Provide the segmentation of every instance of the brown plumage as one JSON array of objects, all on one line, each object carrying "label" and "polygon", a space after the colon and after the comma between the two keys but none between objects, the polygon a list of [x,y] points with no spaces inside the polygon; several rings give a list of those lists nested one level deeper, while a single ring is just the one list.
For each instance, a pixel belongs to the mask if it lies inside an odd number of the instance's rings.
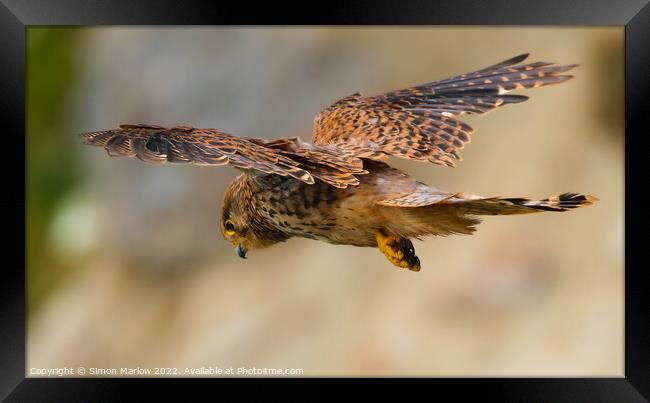
[{"label": "brown plumage", "polygon": [[362,160],[350,154],[337,152],[332,147],[323,147],[302,142],[295,138],[289,138],[270,141],[261,139],[237,137],[214,129],[201,129],[183,126],[168,128],[152,125],[139,124],[135,125],[121,125],[118,129],[85,133],[81,134],[86,144],[104,147],[110,156],[127,157],[137,157],[143,161],[153,163],[175,162],[211,166],[230,164],[240,169],[291,177],[312,185],[315,178],[337,187],[345,188],[349,185],[358,185],[358,179],[353,175],[367,173],[363,168]]},{"label": "brown plumage", "polygon": [[474,129],[454,117],[463,114],[484,114],[498,107],[527,100],[527,96],[507,94],[512,90],[556,84],[571,79],[572,75],[561,75],[577,65],[557,66],[552,63],[540,62],[514,66],[529,56],[524,54],[475,72],[400,90],[373,97],[363,97],[358,92],[338,101],[321,112],[315,119],[313,137],[315,144],[335,144],[339,149],[346,150],[360,157],[383,159],[388,155],[417,160],[425,160],[438,164],[455,166],[454,159],[460,160],[459,152],[470,139]]},{"label": "brown plumage", "polygon": [[184,126],[169,128],[151,125],[122,125],[117,129],[82,134],[86,144],[104,147],[111,156],[137,157],[152,163],[179,162],[201,165],[232,165],[244,172],[232,182],[226,191],[222,211],[221,228],[225,238],[234,244],[241,258],[249,250],[268,246],[298,236],[339,244],[378,247],[394,265],[419,271],[420,264],[410,239],[432,235],[471,234],[479,222],[476,216],[522,214],[544,211],[564,211],[593,203],[596,197],[568,193],[542,200],[519,198],[483,197],[460,193],[447,193],[420,182],[381,161],[393,156],[454,166],[474,130],[455,117],[464,114],[483,114],[504,105],[525,101],[528,97],[509,94],[512,90],[544,86],[564,82],[573,76],[563,74],[576,65],[559,66],[544,62],[520,64],[529,55],[522,55],[478,71],[372,97],[363,97],[357,93],[335,102],[316,116],[312,144],[293,138],[273,140],[238,137],[213,129],[200,129]]}]

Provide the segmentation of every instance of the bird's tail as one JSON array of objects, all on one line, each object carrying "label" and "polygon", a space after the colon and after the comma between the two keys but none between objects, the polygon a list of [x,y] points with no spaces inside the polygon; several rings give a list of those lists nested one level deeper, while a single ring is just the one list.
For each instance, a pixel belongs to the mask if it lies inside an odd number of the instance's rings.
[{"label": "bird's tail", "polygon": [[564,212],[579,207],[590,205],[599,200],[595,197],[590,195],[584,195],[573,193],[563,193],[563,194],[539,200],[535,200],[527,198],[503,198],[499,197],[485,198],[469,195],[457,194],[441,203],[455,205],[461,213],[472,215],[501,215],[524,214],[545,211]]},{"label": "bird's tail", "polygon": [[[480,222],[477,216],[488,215],[506,215],[525,214],[546,211],[562,212],[579,207],[589,205],[598,200],[595,196],[566,193],[545,199],[535,200],[524,198],[510,198],[492,197],[488,198],[461,193],[448,195],[443,198],[439,193],[433,194],[438,200],[426,200],[416,195],[415,200],[422,200],[419,204],[415,203],[409,204],[404,201],[404,197],[398,199],[401,207],[389,207],[393,225],[388,226],[391,232],[399,234],[406,238],[417,238],[428,235],[435,235],[444,236],[454,234],[472,234]],[[382,203],[387,206],[394,206],[390,199]]]}]

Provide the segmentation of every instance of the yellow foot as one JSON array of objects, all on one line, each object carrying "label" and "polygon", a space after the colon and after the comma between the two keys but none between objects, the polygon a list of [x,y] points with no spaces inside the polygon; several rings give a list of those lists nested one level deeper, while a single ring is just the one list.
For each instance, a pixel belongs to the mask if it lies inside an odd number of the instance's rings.
[{"label": "yellow foot", "polygon": [[420,271],[420,263],[419,259],[415,254],[414,248],[412,242],[408,239],[395,235],[388,235],[379,229],[376,233],[377,244],[379,249],[393,265],[402,268],[407,268],[412,271]]}]

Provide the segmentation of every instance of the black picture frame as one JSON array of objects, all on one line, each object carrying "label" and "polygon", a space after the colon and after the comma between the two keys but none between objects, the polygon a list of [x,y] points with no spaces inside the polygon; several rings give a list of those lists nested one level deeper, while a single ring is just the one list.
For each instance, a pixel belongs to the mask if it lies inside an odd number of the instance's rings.
[{"label": "black picture frame", "polygon": [[[124,392],[124,388],[145,383],[158,392],[168,393],[169,385],[191,382],[195,386],[198,380],[37,379],[25,378],[26,327],[25,316],[25,239],[24,235],[26,209],[25,176],[14,174],[18,167],[25,167],[25,49],[26,27],[37,25],[121,25],[216,24],[257,25],[297,23],[301,25],[403,25],[550,25],[583,26],[612,25],[625,27],[625,350],[625,376],[620,378],[470,379],[451,378],[399,379],[400,388],[393,393],[403,398],[415,387],[424,389],[430,397],[443,396],[495,398],[501,401],[563,401],[614,402],[645,401],[650,395],[650,298],[646,290],[645,273],[648,269],[641,263],[642,231],[648,227],[648,217],[641,211],[646,180],[642,159],[644,128],[650,127],[648,101],[650,94],[650,12],[648,0],[611,1],[605,0],[486,1],[474,0],[393,2],[386,1],[328,2],[283,6],[276,3],[167,1],[65,0],[0,0],[0,111],[3,127],[0,164],[4,188],[0,199],[5,223],[3,242],[3,277],[0,283],[0,397],[12,401],[102,401],[123,400],[134,395]],[[323,384],[331,380],[218,379],[220,389],[227,384],[235,386],[239,399],[259,392],[261,388],[248,386],[309,386],[287,396],[312,396],[337,398],[343,395]],[[387,379],[353,379],[348,386],[366,393],[391,382]]]}]

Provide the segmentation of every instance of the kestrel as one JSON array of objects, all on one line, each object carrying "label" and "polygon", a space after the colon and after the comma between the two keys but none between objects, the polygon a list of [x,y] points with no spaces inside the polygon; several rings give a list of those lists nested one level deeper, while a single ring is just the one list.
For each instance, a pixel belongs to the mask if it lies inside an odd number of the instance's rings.
[{"label": "kestrel", "polygon": [[225,193],[220,220],[222,234],[235,248],[238,255],[244,259],[249,250],[270,246],[293,237],[303,237],[337,244],[379,248],[393,265],[419,272],[420,263],[410,239],[432,235],[471,234],[479,222],[477,216],[523,214],[544,211],[563,211],[590,204],[598,199],[592,196],[567,193],[545,199],[485,197],[462,193],[446,192],[420,182],[383,162],[391,156],[421,161],[452,167],[474,130],[456,117],[465,114],[484,114],[501,106],[527,101],[527,96],[510,94],[514,90],[539,87],[565,82],[573,77],[564,73],[576,66],[542,62],[519,64],[529,56],[524,54],[474,72],[370,97],[355,93],[332,104],[316,116],[311,143],[295,138],[271,140],[236,136],[217,130],[181,126],[169,128],[146,124],[122,125],[117,129],[82,133],[86,144],[104,147],[110,156],[135,157],[150,163],[176,162],[212,166],[230,164],[243,172],[231,182]]}]

